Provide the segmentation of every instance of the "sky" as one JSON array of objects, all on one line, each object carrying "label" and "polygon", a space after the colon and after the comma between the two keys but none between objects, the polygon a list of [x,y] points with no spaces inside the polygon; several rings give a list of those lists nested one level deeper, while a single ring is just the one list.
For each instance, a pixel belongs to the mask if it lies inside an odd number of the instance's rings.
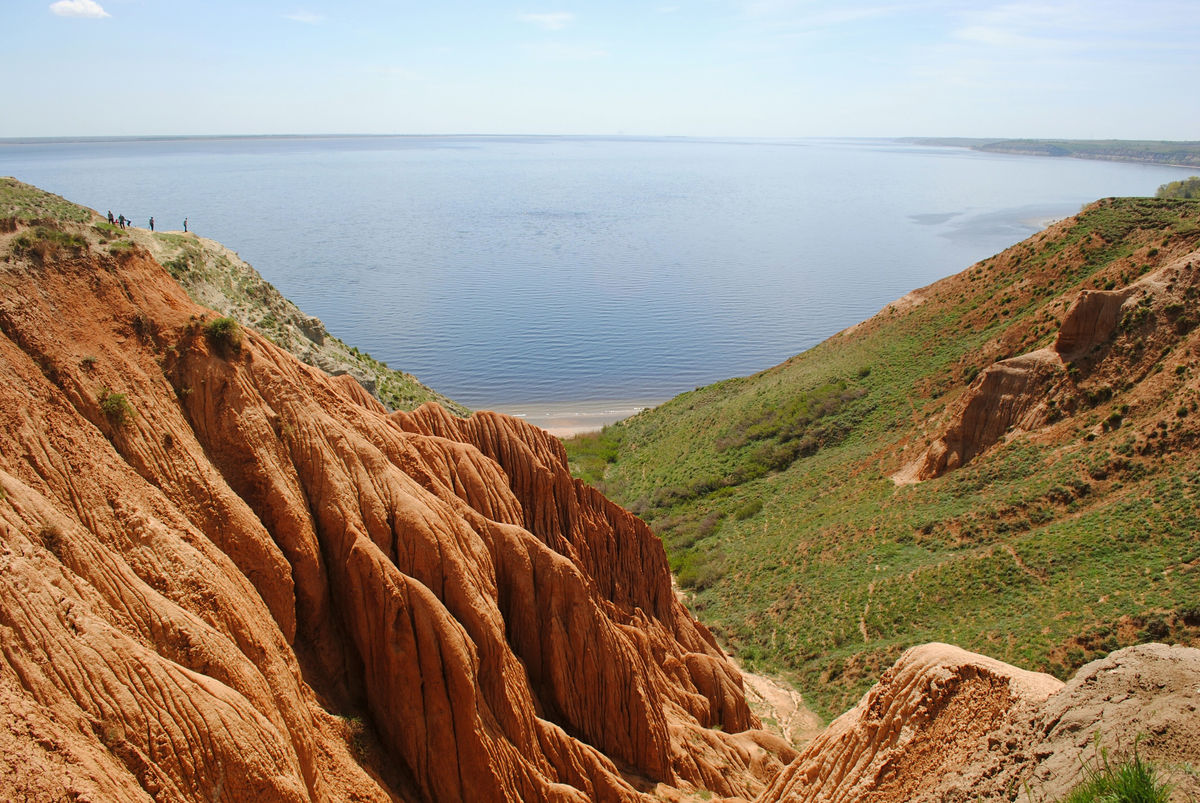
[{"label": "sky", "polygon": [[959,0],[492,0],[298,0],[0,0],[0,73],[6,77],[0,137],[274,134],[563,134],[737,137],[924,136],[1200,139],[1200,4],[1195,0],[1064,0],[1060,2],[998,2]]}]

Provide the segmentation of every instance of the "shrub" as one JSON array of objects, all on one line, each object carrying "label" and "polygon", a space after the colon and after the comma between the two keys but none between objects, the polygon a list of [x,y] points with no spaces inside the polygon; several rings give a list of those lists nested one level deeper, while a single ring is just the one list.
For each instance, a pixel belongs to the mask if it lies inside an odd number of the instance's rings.
[{"label": "shrub", "polygon": [[1194,176],[1185,179],[1167,183],[1160,186],[1156,192],[1156,198],[1193,199],[1200,198],[1200,177]]},{"label": "shrub", "polygon": [[1119,325],[1121,329],[1126,331],[1138,328],[1144,324],[1150,315],[1150,309],[1147,305],[1139,304],[1125,313]]},{"label": "shrub", "polygon": [[756,498],[746,502],[735,509],[734,515],[737,520],[746,520],[752,517],[762,510],[763,504],[762,500]]},{"label": "shrub", "polygon": [[240,349],[242,342],[242,334],[241,329],[237,321],[230,317],[222,317],[205,324],[204,331],[206,338],[215,351],[225,356]]},{"label": "shrub", "polygon": [[366,732],[366,725],[362,717],[356,715],[343,718],[345,736],[347,744],[353,756],[358,763],[363,763],[367,757],[368,752]]},{"label": "shrub", "polygon": [[44,263],[48,259],[58,256],[61,251],[65,250],[75,253],[87,246],[87,242],[81,235],[68,233],[49,226],[40,225],[18,236],[14,242],[14,251],[29,255]]},{"label": "shrub", "polygon": [[683,587],[698,592],[702,591],[710,587],[724,576],[724,570],[717,562],[700,560],[685,560],[677,575],[677,581]]},{"label": "shrub", "polygon": [[711,536],[718,530],[722,522],[722,515],[715,511],[710,513],[701,520],[697,526],[695,533],[697,540]]},{"label": "shrub", "polygon": [[112,391],[106,387],[102,387],[99,394],[99,402],[101,411],[114,427],[121,427],[133,417],[134,412],[125,394]]},{"label": "shrub", "polygon": [[46,524],[40,530],[38,534],[39,539],[45,548],[57,556],[62,545],[63,533],[55,524]]},{"label": "shrub", "polygon": [[142,340],[153,340],[157,332],[157,325],[149,315],[143,311],[139,311],[130,318],[130,327]]}]

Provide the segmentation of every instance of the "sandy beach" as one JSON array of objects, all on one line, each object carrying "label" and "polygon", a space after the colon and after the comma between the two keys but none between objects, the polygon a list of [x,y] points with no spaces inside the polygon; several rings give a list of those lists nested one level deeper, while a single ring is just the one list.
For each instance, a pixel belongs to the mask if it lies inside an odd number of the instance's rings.
[{"label": "sandy beach", "polygon": [[663,403],[665,399],[647,400],[621,400],[566,402],[533,402],[525,404],[503,405],[490,407],[495,411],[521,418],[559,437],[565,437],[586,432],[597,431],[605,426],[633,415],[642,410]]}]

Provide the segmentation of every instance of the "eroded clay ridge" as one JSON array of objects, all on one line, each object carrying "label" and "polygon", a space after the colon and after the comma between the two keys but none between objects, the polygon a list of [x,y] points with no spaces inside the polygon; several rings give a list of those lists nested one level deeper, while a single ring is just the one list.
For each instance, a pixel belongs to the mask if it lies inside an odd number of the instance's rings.
[{"label": "eroded clay ridge", "polygon": [[1120,386],[1122,382],[1144,378],[1168,347],[1174,347],[1195,323],[1182,314],[1185,307],[1200,291],[1200,252],[1194,251],[1173,260],[1124,288],[1113,290],[1082,290],[1067,309],[1053,346],[996,362],[984,369],[947,412],[939,434],[916,460],[893,476],[900,483],[934,478],[961,466],[1003,440],[1010,432],[1036,430],[1097,402],[1097,390]]},{"label": "eroded clay ridge", "polygon": [[672,597],[664,549],[643,523],[570,477],[558,441],[516,420],[486,413],[458,420],[435,406],[390,415],[349,377],[330,378],[243,329],[240,342],[209,329],[211,314],[193,304],[145,250],[107,247],[87,227],[62,225],[88,244],[18,245],[24,226],[0,240],[0,537],[0,799],[183,800],[638,801],[648,792],[695,788],[752,798],[794,753],[759,730],[744,701],[740,677],[705,630]]},{"label": "eroded clay ridge", "polygon": [[909,649],[853,709],[839,717],[780,774],[757,803],[966,803],[979,800],[1016,800],[1040,803],[1064,799],[1085,776],[1085,767],[1095,772],[1106,758],[1117,764],[1135,753],[1152,763],[1174,790],[1172,800],[1200,800],[1200,781],[1190,769],[1200,757],[1200,649],[1151,643],[1127,648],[1087,665],[1065,684],[1050,676],[1026,671],[946,644],[927,644]]}]

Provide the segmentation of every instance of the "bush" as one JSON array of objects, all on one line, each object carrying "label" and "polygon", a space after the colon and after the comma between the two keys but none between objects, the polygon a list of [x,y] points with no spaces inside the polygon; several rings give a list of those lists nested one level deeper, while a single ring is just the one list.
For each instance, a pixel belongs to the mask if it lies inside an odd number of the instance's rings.
[{"label": "bush", "polygon": [[239,350],[242,343],[242,334],[240,326],[234,318],[228,317],[221,317],[209,322],[204,328],[205,337],[215,351],[224,356]]},{"label": "bush", "polygon": [[120,427],[127,423],[135,414],[125,394],[113,392],[106,387],[102,387],[99,394],[99,402],[101,411],[114,427]]},{"label": "bush", "polygon": [[43,263],[47,260],[58,256],[61,251],[66,250],[72,253],[77,253],[87,246],[87,242],[81,235],[67,233],[51,226],[40,225],[18,236],[15,240],[13,246],[15,252],[27,254]]},{"label": "bush", "polygon": [[39,539],[45,548],[57,556],[62,545],[63,535],[62,531],[54,524],[46,524],[40,530],[38,534]]},{"label": "bush", "polygon": [[685,559],[677,574],[677,582],[684,588],[697,592],[703,591],[711,586],[724,576],[724,570],[718,562],[710,560],[696,559]]},{"label": "bush", "polygon": [[735,509],[734,514],[735,518],[740,521],[749,519],[761,511],[763,504],[762,499],[753,499],[746,502]]},{"label": "bush", "polygon": [[1193,199],[1200,199],[1200,176],[1193,176],[1186,179],[1172,182],[1161,185],[1156,192],[1156,198]]},{"label": "bush", "polygon": [[149,315],[143,311],[139,311],[132,315],[130,321],[130,328],[143,340],[147,340],[152,341],[157,334],[157,325]]},{"label": "bush", "polygon": [[695,533],[697,540],[711,536],[719,529],[723,519],[719,512],[714,511],[710,513],[698,523]]}]

